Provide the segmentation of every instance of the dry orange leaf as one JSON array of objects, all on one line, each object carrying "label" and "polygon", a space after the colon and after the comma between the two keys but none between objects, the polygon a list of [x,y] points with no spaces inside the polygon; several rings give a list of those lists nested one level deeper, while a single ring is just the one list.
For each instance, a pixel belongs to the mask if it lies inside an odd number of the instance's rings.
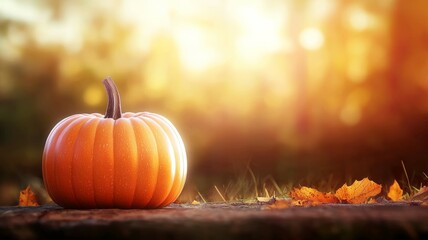
[{"label": "dry orange leaf", "polygon": [[382,186],[372,181],[367,178],[365,178],[359,181],[356,180],[351,186],[345,184],[340,188],[336,191],[335,196],[343,202],[355,204],[360,204],[365,202],[371,197],[375,196],[381,192]]},{"label": "dry orange leaf", "polygon": [[394,183],[390,186],[389,191],[387,195],[392,201],[397,201],[402,200],[403,196],[403,191],[400,186],[396,180],[394,180]]},{"label": "dry orange leaf", "polygon": [[19,201],[19,205],[17,206],[39,206],[39,204],[36,198],[36,197],[35,193],[31,190],[30,186],[27,186],[27,188],[23,190],[20,191]]},{"label": "dry orange leaf", "polygon": [[299,188],[294,188],[294,189],[290,194],[293,200],[307,200],[312,202],[327,203],[338,203],[339,201],[337,197],[330,193],[324,193],[312,188],[306,187],[303,187]]}]

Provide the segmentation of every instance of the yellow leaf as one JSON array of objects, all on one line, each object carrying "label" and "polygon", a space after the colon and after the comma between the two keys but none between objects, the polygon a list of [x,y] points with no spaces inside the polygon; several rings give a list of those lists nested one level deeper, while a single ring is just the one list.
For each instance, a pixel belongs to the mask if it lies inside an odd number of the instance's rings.
[{"label": "yellow leaf", "polygon": [[403,191],[400,186],[396,180],[394,180],[394,183],[390,186],[389,191],[387,195],[392,201],[397,201],[402,200],[403,196]]},{"label": "yellow leaf", "polygon": [[200,202],[195,200],[193,200],[191,204],[193,205],[197,205],[201,203]]},{"label": "yellow leaf", "polygon": [[36,197],[35,193],[31,190],[30,186],[26,186],[28,187],[20,192],[19,201],[19,205],[17,206],[39,206],[39,204],[36,198]]},{"label": "yellow leaf", "polygon": [[337,203],[340,201],[333,195],[334,194],[321,192],[316,189],[311,188],[307,187],[301,187],[300,189],[298,188],[294,188],[294,189],[290,194],[293,200],[307,200],[312,202],[325,203]]},{"label": "yellow leaf", "polygon": [[336,191],[335,196],[343,202],[355,204],[360,204],[365,202],[371,197],[375,196],[381,192],[382,186],[372,181],[367,178],[365,178],[359,181],[355,181],[351,186],[345,184],[340,188]]}]

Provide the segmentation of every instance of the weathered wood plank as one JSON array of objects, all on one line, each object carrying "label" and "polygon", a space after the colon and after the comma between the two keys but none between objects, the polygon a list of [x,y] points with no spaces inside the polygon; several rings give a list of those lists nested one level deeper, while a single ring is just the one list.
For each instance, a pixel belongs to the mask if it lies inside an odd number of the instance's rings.
[{"label": "weathered wood plank", "polygon": [[63,209],[55,205],[46,205],[38,207],[0,207],[0,239],[45,239],[49,238],[64,239],[137,239],[145,238],[156,239],[306,239],[428,239],[428,207],[404,204],[343,205],[339,204],[310,207],[294,207],[286,209],[264,210],[260,204],[202,204],[198,205],[174,204],[164,209],[146,210],[101,209],[77,210]]}]

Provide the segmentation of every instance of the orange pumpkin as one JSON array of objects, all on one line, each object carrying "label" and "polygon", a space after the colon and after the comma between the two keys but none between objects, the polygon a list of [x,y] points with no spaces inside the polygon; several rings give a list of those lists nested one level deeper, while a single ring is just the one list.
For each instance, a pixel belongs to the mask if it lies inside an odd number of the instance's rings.
[{"label": "orange pumpkin", "polygon": [[120,96],[112,79],[108,78],[103,81],[109,98],[105,116],[97,113],[91,114],[77,114],[64,119],[55,126],[47,139],[43,154],[42,167],[44,183],[48,193],[54,202],[64,207],[71,208],[154,208],[166,206],[176,200],[183,189],[187,172],[187,159],[183,142],[177,130],[169,120],[157,114],[145,112],[139,113],[121,113]]}]

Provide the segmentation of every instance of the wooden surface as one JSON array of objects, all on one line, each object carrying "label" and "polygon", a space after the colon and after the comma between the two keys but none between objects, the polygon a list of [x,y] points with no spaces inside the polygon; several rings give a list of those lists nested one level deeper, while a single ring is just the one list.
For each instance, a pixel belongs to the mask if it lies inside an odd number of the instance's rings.
[{"label": "wooden surface", "polygon": [[428,239],[428,207],[405,203],[360,205],[326,205],[311,207],[294,207],[286,209],[269,210],[260,204],[237,204],[201,204],[197,205],[181,204],[174,204],[164,209],[146,210],[97,209],[89,210],[78,210],[64,209],[55,205],[46,205],[38,207],[0,207],[0,239],[135,239],[310,239]]}]

